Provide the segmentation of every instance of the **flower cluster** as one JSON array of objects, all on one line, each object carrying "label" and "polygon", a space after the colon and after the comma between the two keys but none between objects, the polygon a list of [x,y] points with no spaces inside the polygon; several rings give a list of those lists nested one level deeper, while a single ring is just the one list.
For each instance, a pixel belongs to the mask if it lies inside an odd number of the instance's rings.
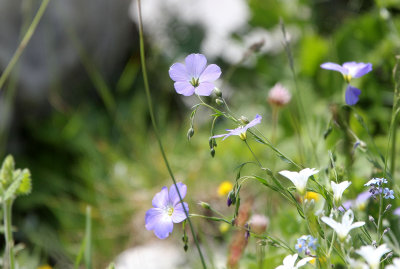
[{"label": "flower cluster", "polygon": [[384,199],[394,199],[394,191],[386,187],[384,189],[383,184],[385,184],[389,182],[384,178],[373,178],[365,184],[363,185],[369,187],[370,187],[369,193],[370,192],[372,196],[372,197],[376,198],[376,196],[382,194]]},{"label": "flower cluster", "polygon": [[295,248],[300,254],[303,253],[306,255],[310,255],[311,253],[311,249],[315,251],[317,248],[317,239],[313,237],[310,235],[304,235],[297,239],[297,243],[295,246]]}]

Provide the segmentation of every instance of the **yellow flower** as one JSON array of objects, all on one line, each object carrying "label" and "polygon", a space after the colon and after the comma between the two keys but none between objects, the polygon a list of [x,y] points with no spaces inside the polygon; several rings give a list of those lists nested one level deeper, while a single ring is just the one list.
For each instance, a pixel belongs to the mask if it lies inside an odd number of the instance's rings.
[{"label": "yellow flower", "polygon": [[233,184],[231,182],[227,181],[224,181],[219,185],[218,190],[218,195],[222,197],[227,195],[232,189],[233,188]]},{"label": "yellow flower", "polygon": [[318,193],[314,192],[310,192],[312,191],[306,193],[304,198],[310,201],[313,200],[316,202],[320,199],[320,195]]},{"label": "yellow flower", "polygon": [[232,226],[227,223],[223,222],[222,222],[219,227],[219,230],[221,234],[222,234],[226,233],[230,228]]}]

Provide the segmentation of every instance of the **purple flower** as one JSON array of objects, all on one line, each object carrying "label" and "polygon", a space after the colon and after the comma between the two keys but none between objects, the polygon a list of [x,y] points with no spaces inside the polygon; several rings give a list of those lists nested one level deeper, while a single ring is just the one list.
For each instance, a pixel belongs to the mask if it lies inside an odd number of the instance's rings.
[{"label": "purple flower", "polygon": [[222,139],[224,140],[230,136],[235,135],[239,136],[242,140],[246,140],[247,136],[246,135],[247,128],[248,129],[256,125],[261,123],[262,116],[261,118],[261,116],[257,114],[254,119],[244,126],[241,126],[235,129],[227,129],[225,130],[229,132],[226,134],[216,135],[211,138],[225,137]]},{"label": "purple flower", "polygon": [[174,86],[177,93],[186,96],[190,96],[195,93],[202,96],[209,96],[212,92],[214,88],[213,82],[219,78],[221,74],[221,70],[219,66],[213,64],[206,66],[207,60],[205,56],[201,54],[189,54],[185,59],[185,65],[181,63],[176,63],[171,66],[169,70],[169,75],[174,82],[175,80]]},{"label": "purple flower", "polygon": [[337,71],[341,73],[346,81],[347,82],[349,83],[352,78],[358,78],[372,71],[372,64],[370,63],[345,62],[343,65],[341,65],[334,63],[328,62],[323,64],[322,63],[321,68],[329,70]]},{"label": "purple flower", "polygon": [[[328,62],[321,64],[321,68],[340,72],[343,76],[346,82],[350,83],[352,78],[358,78],[372,71],[372,63],[367,63],[347,62],[342,65],[334,63]],[[345,100],[348,105],[354,105],[358,102],[360,93],[361,95],[361,90],[357,88],[352,86],[349,84],[346,88],[345,96]]]},{"label": "purple flower", "polygon": [[361,90],[357,88],[350,85],[348,85],[346,89],[345,96],[345,100],[347,104],[351,106],[356,104],[357,103],[359,99],[359,95],[361,94]]},{"label": "purple flower", "polygon": [[[160,192],[155,195],[152,201],[153,208],[149,209],[146,213],[145,218],[145,226],[147,230],[153,230],[155,235],[161,239],[166,239],[173,230],[173,223],[179,223],[186,219],[186,215],[184,209],[177,193],[175,185],[171,185],[168,193],[168,189],[165,185]],[[177,183],[177,186],[182,197],[182,199],[185,197],[187,189],[186,185],[182,183]],[[189,211],[187,203],[183,202],[187,212]]]}]

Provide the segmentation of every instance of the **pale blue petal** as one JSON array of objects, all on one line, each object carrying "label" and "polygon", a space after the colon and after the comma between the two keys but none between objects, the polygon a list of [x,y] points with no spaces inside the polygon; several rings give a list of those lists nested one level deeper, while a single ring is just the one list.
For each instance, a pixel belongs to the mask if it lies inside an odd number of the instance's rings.
[{"label": "pale blue petal", "polygon": [[[175,184],[170,187],[169,194],[169,203],[174,206],[180,202],[179,196],[176,190]],[[188,187],[184,184],[180,182],[178,182],[177,185],[179,191],[181,195],[182,199],[186,196],[187,188]]]},{"label": "pale blue petal", "polygon": [[164,186],[161,191],[156,194],[153,199],[152,202],[153,207],[158,208],[163,208],[167,205],[169,201],[168,192],[168,188],[165,186]]},{"label": "pale blue petal", "polygon": [[174,83],[174,86],[177,93],[186,96],[192,96],[195,91],[194,87],[188,82],[186,81],[179,81]]},{"label": "pale blue petal", "polygon": [[199,78],[201,73],[202,73],[205,68],[207,61],[206,57],[204,55],[200,54],[189,54],[185,59],[186,69],[189,76],[197,79],[198,78]]},{"label": "pale blue petal", "polygon": [[[174,209],[173,213],[171,217],[173,222],[175,223],[179,223],[186,219],[186,217],[182,204],[180,203],[174,207]],[[189,212],[189,208],[187,203],[184,202],[184,205],[187,211],[188,212]]]},{"label": "pale blue petal", "polygon": [[190,77],[187,71],[185,66],[181,63],[176,63],[172,65],[169,70],[169,74],[170,78],[174,81],[190,81],[191,78]]},{"label": "pale blue petal", "polygon": [[203,82],[212,82],[216,80],[220,77],[221,73],[221,71],[220,67],[214,64],[210,64],[212,65],[208,65],[205,69],[201,74],[199,78],[200,83]]},{"label": "pale blue petal", "polygon": [[204,96],[208,96],[212,93],[214,88],[214,84],[210,82],[201,82],[198,87],[195,88],[195,92],[197,95]]},{"label": "pale blue petal", "polygon": [[320,67],[324,69],[329,70],[337,71],[345,75],[348,73],[347,69],[338,64],[330,62],[326,62],[328,63],[322,63]]}]

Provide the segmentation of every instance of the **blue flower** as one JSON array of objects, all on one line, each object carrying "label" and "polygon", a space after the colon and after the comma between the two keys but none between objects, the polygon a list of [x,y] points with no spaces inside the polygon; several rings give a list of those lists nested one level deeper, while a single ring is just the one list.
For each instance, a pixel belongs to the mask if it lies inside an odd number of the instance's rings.
[{"label": "blue flower", "polygon": [[241,126],[235,129],[227,129],[228,133],[219,135],[212,136],[212,138],[215,138],[224,137],[223,140],[230,136],[235,135],[239,136],[242,140],[246,140],[246,135],[247,129],[248,129],[256,125],[261,123],[262,116],[261,118],[261,116],[257,114],[254,119],[244,126]]},{"label": "blue flower", "polygon": [[396,198],[394,196],[394,191],[389,189],[390,188],[384,188],[383,192],[385,200],[386,199],[392,199]]}]

